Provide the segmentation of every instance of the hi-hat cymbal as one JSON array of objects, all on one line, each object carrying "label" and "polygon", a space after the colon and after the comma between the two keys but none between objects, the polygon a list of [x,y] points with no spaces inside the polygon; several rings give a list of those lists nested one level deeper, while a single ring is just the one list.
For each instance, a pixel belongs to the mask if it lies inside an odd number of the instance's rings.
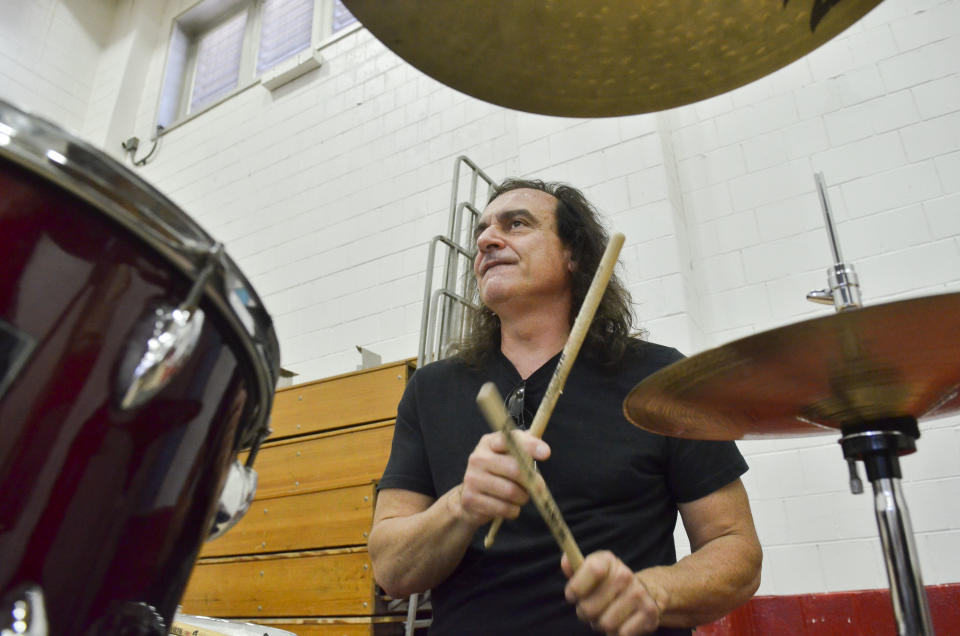
[{"label": "hi-hat cymbal", "polygon": [[643,380],[628,395],[623,405],[627,418],[640,428],[665,435],[694,439],[726,440],[799,436],[833,432],[843,427],[907,416],[918,419],[949,414],[960,407],[960,292],[894,302],[838,313],[753,335],[674,363]]},{"label": "hi-hat cymbal", "polygon": [[451,0],[343,0],[350,11],[391,50],[428,75],[459,91],[504,107],[541,114],[581,117],[617,116],[662,110],[698,101],[751,82],[798,59],[842,32],[878,4],[881,0],[621,0],[613,2],[594,0],[514,0],[507,2]]}]

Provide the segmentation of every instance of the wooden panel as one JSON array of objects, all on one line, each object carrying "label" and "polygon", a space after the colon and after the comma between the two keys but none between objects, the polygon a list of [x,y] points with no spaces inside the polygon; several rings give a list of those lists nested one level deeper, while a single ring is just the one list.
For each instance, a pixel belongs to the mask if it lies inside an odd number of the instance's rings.
[{"label": "wooden panel", "polygon": [[286,441],[262,447],[254,462],[254,467],[260,477],[256,497],[260,499],[349,486],[367,484],[381,477],[389,456],[393,432],[394,421],[390,421],[291,441]]},{"label": "wooden panel", "polygon": [[373,613],[373,580],[369,557],[364,548],[316,553],[284,555],[272,558],[258,558],[201,562],[195,568],[182,599],[183,613],[217,617],[261,617],[328,615],[360,615]]},{"label": "wooden panel", "polygon": [[252,554],[266,552],[298,551],[339,546],[362,545],[366,543],[372,519],[374,493],[372,484],[254,501],[250,508],[238,524],[221,537],[205,544],[200,557]]},{"label": "wooden panel", "polygon": [[409,375],[410,364],[402,362],[282,389],[276,393],[271,415],[272,439],[395,418],[397,407]]}]

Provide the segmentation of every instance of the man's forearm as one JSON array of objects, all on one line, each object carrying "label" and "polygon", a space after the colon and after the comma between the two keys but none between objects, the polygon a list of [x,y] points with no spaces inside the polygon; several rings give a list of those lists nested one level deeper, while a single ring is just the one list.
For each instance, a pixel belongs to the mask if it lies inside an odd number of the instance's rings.
[{"label": "man's forearm", "polygon": [[718,619],[749,599],[759,586],[762,556],[761,548],[750,538],[739,535],[729,535],[717,538],[673,565],[650,568],[639,572],[637,576],[653,596],[660,608],[662,625],[674,627],[693,627]]},{"label": "man's forearm", "polygon": [[428,508],[415,514],[378,520],[371,532],[368,547],[373,565],[375,578],[388,594],[397,599],[432,588],[447,578],[461,560],[477,528],[457,514],[461,486],[457,486],[432,503]]}]

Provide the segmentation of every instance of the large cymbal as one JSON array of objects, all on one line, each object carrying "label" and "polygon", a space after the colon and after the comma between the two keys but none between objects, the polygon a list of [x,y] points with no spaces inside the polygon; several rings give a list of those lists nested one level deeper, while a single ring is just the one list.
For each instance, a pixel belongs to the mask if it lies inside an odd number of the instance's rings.
[{"label": "large cymbal", "polygon": [[825,316],[750,336],[677,362],[646,378],[631,391],[623,405],[627,418],[641,428],[666,435],[695,439],[725,440],[813,435],[874,420],[907,416],[918,418],[945,415],[960,408],[960,292],[894,302]]},{"label": "large cymbal", "polygon": [[769,74],[827,42],[879,4],[880,0],[517,0],[511,2],[452,0],[343,0],[351,12],[390,49],[428,75],[457,90],[504,107],[541,114],[582,117],[615,116],[663,110],[720,94]]}]

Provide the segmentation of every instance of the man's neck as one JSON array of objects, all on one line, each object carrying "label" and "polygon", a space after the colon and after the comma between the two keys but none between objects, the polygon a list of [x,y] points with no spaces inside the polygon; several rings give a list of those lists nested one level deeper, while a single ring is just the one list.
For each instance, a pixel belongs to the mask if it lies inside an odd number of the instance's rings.
[{"label": "man's neck", "polygon": [[501,350],[505,357],[511,362],[522,378],[526,379],[545,363],[562,350],[565,345],[570,329],[567,318],[568,312],[561,313],[562,318],[558,320],[558,314],[552,310],[548,312],[528,312],[519,318],[506,320],[501,317]]}]

